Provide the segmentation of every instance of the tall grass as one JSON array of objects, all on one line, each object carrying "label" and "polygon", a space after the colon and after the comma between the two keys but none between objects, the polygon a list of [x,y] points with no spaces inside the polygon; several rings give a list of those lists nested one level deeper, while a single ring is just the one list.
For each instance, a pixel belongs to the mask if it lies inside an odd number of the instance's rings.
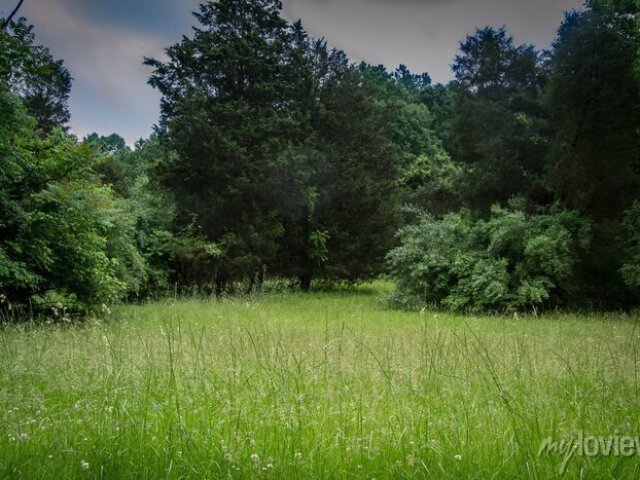
[{"label": "tall grass", "polygon": [[637,478],[640,474],[640,457],[573,457],[561,473],[562,455],[537,455],[541,442],[549,436],[559,440],[580,430],[592,435],[640,434],[640,411],[638,353],[640,334],[633,316],[556,316],[533,319],[463,317],[430,312],[416,313],[388,311],[380,308],[375,294],[365,291],[348,293],[280,294],[252,300],[182,301],[115,308],[110,319],[75,325],[5,326],[0,332],[0,477],[7,478],[483,478]]}]

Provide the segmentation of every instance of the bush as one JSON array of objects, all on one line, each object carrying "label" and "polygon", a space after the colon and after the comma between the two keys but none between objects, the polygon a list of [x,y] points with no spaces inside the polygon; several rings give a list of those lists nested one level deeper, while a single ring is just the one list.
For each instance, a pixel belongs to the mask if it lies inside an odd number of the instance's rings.
[{"label": "bush", "polygon": [[422,212],[417,223],[404,228],[398,233],[402,245],[390,252],[387,258],[390,274],[397,283],[397,290],[392,299],[393,303],[407,306],[432,305],[463,311],[487,311],[498,312],[524,310],[537,310],[542,306],[560,303],[565,282],[569,279],[580,253],[588,247],[590,240],[590,224],[575,212],[553,208],[528,216],[522,207],[513,202],[508,208],[493,206],[489,220],[477,219],[467,210],[447,215],[440,220]]}]

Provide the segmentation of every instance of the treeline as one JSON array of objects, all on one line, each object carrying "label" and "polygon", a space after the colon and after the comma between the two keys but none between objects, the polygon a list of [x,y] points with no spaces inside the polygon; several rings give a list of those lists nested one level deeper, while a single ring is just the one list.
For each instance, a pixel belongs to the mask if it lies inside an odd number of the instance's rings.
[{"label": "treeline", "polygon": [[427,74],[415,75],[402,65],[395,72],[363,63],[351,63],[343,52],[307,35],[300,22],[289,24],[282,18],[279,0],[222,0],[201,5],[193,34],[167,49],[167,61],[145,60],[153,69],[149,84],[162,93],[161,116],[153,136],[130,149],[121,137],[91,135],[81,141],[66,132],[71,74],[40,45],[23,19],[12,23],[0,36],[0,301],[2,309],[36,313],[64,309],[80,311],[117,300],[142,298],[178,291],[198,291],[204,294],[260,290],[266,277],[288,279],[307,291],[313,283],[359,282],[389,273],[399,286],[391,301],[402,306],[434,305],[463,310],[536,310],[551,306],[625,308],[636,305],[640,286],[640,101],[638,5],[633,1],[591,0],[583,11],[568,13],[549,52],[539,52],[531,45],[516,45],[505,29],[484,28],[463,40],[453,66],[455,79],[447,85],[433,84]]}]

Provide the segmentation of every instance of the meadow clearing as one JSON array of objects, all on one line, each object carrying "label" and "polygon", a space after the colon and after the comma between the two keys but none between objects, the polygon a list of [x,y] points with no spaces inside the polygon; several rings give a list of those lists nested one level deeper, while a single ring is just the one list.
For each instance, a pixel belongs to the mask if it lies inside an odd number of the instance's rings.
[{"label": "meadow clearing", "polygon": [[432,312],[394,312],[382,307],[378,285],[347,292],[269,294],[250,299],[168,301],[146,305],[114,307],[108,318],[77,323],[3,326],[0,332],[0,478],[8,478],[452,478],[637,478],[640,473],[640,456],[539,454],[541,443],[550,438],[559,441],[584,434],[609,437],[640,434],[640,403],[638,355],[640,332],[635,315],[581,316],[557,314],[540,318],[471,317]]}]

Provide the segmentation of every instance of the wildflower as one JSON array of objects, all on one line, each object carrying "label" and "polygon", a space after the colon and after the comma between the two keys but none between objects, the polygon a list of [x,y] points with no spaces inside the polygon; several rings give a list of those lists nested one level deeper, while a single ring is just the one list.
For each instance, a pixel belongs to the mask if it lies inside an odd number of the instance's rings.
[{"label": "wildflower", "polygon": [[257,463],[259,461],[259,457],[258,454],[254,453],[252,454],[251,454],[250,458],[252,462]]},{"label": "wildflower", "polygon": [[19,439],[23,441],[28,440],[29,436],[29,435],[25,433],[21,433],[19,436]]},{"label": "wildflower", "polygon": [[270,463],[269,462],[266,466],[267,469],[271,469],[273,468],[273,464]]},{"label": "wildflower", "polygon": [[294,458],[299,461],[300,460],[302,459],[302,454],[301,452],[297,452],[294,454]]},{"label": "wildflower", "polygon": [[462,456],[460,454],[456,454],[454,457],[454,458],[456,461],[460,461],[462,460]]},{"label": "wildflower", "polygon": [[83,460],[80,463],[81,468],[84,470],[88,470],[90,468],[90,464],[87,461]]}]

